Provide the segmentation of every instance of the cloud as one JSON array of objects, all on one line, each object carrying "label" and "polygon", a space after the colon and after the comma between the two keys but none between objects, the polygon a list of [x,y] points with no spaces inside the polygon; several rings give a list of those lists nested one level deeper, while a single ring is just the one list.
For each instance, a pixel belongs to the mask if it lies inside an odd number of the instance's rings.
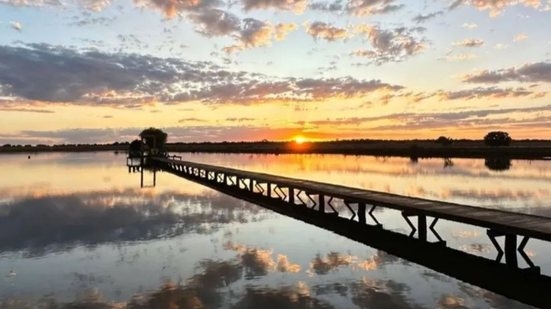
[{"label": "cloud", "polygon": [[421,14],[416,15],[412,20],[414,22],[418,24],[423,23],[440,15],[442,15],[445,13],[442,11],[435,11],[437,12],[430,13],[425,15]]},{"label": "cloud", "polygon": [[255,47],[267,45],[271,40],[272,35],[274,30],[272,26],[265,22],[255,19],[251,18],[247,18],[243,20],[244,25],[240,31],[240,39],[245,47]]},{"label": "cloud", "polygon": [[[164,103],[198,101],[209,103],[234,103],[247,104],[268,101],[299,101],[322,100],[332,97],[347,98],[366,95],[379,90],[400,90],[401,86],[393,85],[376,80],[359,80],[351,77],[331,78],[277,78],[265,75],[240,71],[230,71],[209,62],[194,62],[171,58],[158,58],[150,56],[120,53],[111,54],[94,51],[80,52],[61,47],[55,47],[47,45],[33,45],[25,47],[14,47],[0,46],[0,96],[6,96],[9,100],[0,101],[5,106],[14,107],[15,102],[29,100],[52,104],[77,104],[102,105],[116,107],[137,107],[158,102]],[[245,47],[267,44],[269,39],[274,35],[272,27],[265,23],[252,22],[240,32],[240,40]]]},{"label": "cloud", "polygon": [[246,11],[254,10],[259,9],[267,9],[271,8],[279,10],[288,11],[292,11],[296,13],[302,13],[306,7],[306,0],[242,0],[243,8]]},{"label": "cloud", "polygon": [[333,41],[345,39],[347,38],[349,34],[347,29],[334,26],[328,23],[316,21],[311,24],[305,24],[306,32],[315,39],[323,39],[327,41]]},{"label": "cloud", "polygon": [[471,89],[454,91],[439,91],[435,94],[442,99],[449,100],[455,100],[462,99],[466,100],[486,98],[502,98],[515,97],[528,96],[534,93],[524,88],[505,88],[505,89],[493,87],[484,88],[480,87]]},{"label": "cloud", "polygon": [[424,28],[418,27],[409,29],[404,27],[397,28],[388,30],[382,29],[377,26],[363,25],[359,25],[356,30],[365,36],[370,43],[372,48],[365,50],[357,50],[351,54],[360,57],[364,57],[369,59],[376,64],[381,64],[389,62],[397,62],[402,61],[408,57],[419,53],[426,48],[424,40],[416,37],[419,33],[424,31]]},{"label": "cloud", "polygon": [[525,64],[523,66],[497,70],[486,70],[476,73],[467,75],[463,77],[463,82],[472,83],[495,83],[512,81],[521,82],[551,82],[551,62],[537,62],[539,63]]},{"label": "cloud", "polygon": [[61,1],[57,0],[0,0],[0,4],[4,4],[14,6],[29,6],[33,7],[50,6],[60,6],[62,5]]},{"label": "cloud", "polygon": [[466,5],[474,7],[479,10],[484,11],[488,10],[491,17],[495,17],[501,14],[504,9],[509,6],[522,5],[526,7],[530,7],[535,9],[539,8],[543,3],[539,0],[455,0],[450,4],[449,9],[454,9],[462,5]]},{"label": "cloud", "polygon": [[346,14],[356,16],[367,16],[374,15],[391,13],[402,9],[405,5],[397,4],[395,0],[349,0],[344,5],[342,0],[336,0],[332,2],[314,2],[309,5],[309,8],[313,10],[323,11],[333,13]]},{"label": "cloud", "polygon": [[[108,100],[115,97],[119,94],[133,93],[135,100],[155,94],[162,96],[166,91],[166,85],[176,83],[182,76],[181,70],[189,70],[201,68],[199,64],[190,64],[177,61],[144,56],[116,54],[105,54],[97,52],[78,52],[64,48],[45,45],[33,45],[26,47],[16,47],[0,46],[0,82],[2,94],[33,100],[56,102],[70,102],[90,100],[97,96],[104,97]],[[100,100],[94,99],[95,103],[102,104]]]},{"label": "cloud", "polygon": [[453,46],[466,47],[481,47],[484,43],[484,41],[480,39],[464,39],[463,41],[453,42],[452,44]]},{"label": "cloud", "polygon": [[478,28],[478,25],[475,23],[466,23],[462,24],[462,27],[467,29],[472,30]]},{"label": "cloud", "polygon": [[200,26],[197,29],[198,32],[208,37],[221,36],[228,35],[240,30],[240,24],[241,22],[239,18],[231,13],[218,9],[211,9],[207,10],[202,10],[189,15],[190,19]]},{"label": "cloud", "polygon": [[293,23],[280,23],[275,26],[275,38],[278,40],[282,40],[291,32],[297,29],[297,25]]},{"label": "cloud", "polygon": [[523,41],[528,39],[528,35],[524,33],[520,33],[518,34],[513,37],[513,41],[516,42],[518,42]]},{"label": "cloud", "polygon": [[471,60],[477,58],[477,55],[470,53],[461,53],[459,54],[451,54],[446,56],[445,59],[448,61],[454,62],[465,61]]},{"label": "cloud", "polygon": [[12,28],[13,29],[20,32],[22,31],[22,24],[19,22],[15,21],[11,21],[10,24],[10,25]]},{"label": "cloud", "polygon": [[185,12],[189,12],[212,8],[220,6],[221,2],[218,0],[135,0],[136,5],[140,7],[144,7],[156,9],[161,11],[168,18],[173,18]]},{"label": "cloud", "polygon": [[[413,129],[442,128],[450,127],[457,128],[465,127],[474,128],[482,126],[506,124],[511,126],[515,125],[526,126],[541,125],[545,126],[545,122],[550,120],[551,116],[538,116],[543,112],[548,112],[551,105],[540,106],[521,108],[484,109],[478,110],[466,110],[447,112],[411,113],[397,113],[378,116],[366,117],[352,117],[310,121],[309,124],[317,126],[344,126],[357,127],[361,125],[369,125],[370,129],[386,131]],[[510,114],[513,116],[503,118],[502,115]],[[519,117],[519,113],[526,114]]]},{"label": "cloud", "polygon": [[[242,21],[240,29],[233,35],[238,41],[238,43],[224,48],[222,49],[227,53],[232,53],[246,49],[251,48],[265,46],[270,44],[274,35],[275,28],[270,23],[251,18],[247,18]],[[283,33],[279,33],[281,38],[282,38]]]},{"label": "cloud", "polygon": [[394,4],[397,2],[394,0],[349,0],[345,8],[348,13],[355,16],[368,16],[373,15],[390,13],[402,9],[405,5]]},{"label": "cloud", "polygon": [[338,1],[330,2],[314,2],[309,5],[309,9],[328,12],[334,13],[338,13],[342,11],[344,9],[344,5],[342,4],[342,0],[336,0]]},{"label": "cloud", "polygon": [[50,110],[43,109],[27,108],[7,107],[1,107],[0,110],[2,112],[20,112],[39,113],[48,114],[55,113],[54,111]]},{"label": "cloud", "polygon": [[86,9],[91,11],[98,12],[103,10],[103,9],[111,4],[111,0],[80,0],[80,5]]},{"label": "cloud", "polygon": [[78,26],[82,27],[92,25],[97,25],[108,26],[113,23],[116,19],[116,17],[115,16],[109,17],[99,16],[101,17],[92,17],[88,14],[84,14],[82,17],[74,16],[72,21],[67,24],[74,26]]}]

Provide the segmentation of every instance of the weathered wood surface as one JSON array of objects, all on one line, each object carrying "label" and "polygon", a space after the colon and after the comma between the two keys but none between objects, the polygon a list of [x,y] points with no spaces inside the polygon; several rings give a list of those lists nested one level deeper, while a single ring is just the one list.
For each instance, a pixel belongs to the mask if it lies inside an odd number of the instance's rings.
[{"label": "weathered wood surface", "polygon": [[551,218],[472,206],[425,199],[404,196],[393,194],[312,181],[267,174],[211,165],[179,160],[156,158],[157,162],[173,165],[180,165],[204,170],[208,172],[223,173],[229,176],[236,176],[243,179],[252,179],[258,183],[269,183],[276,184],[281,187],[297,189],[314,194],[320,194],[353,202],[385,207],[413,214],[424,215],[478,226],[498,231],[503,233],[514,234],[543,240],[551,241]]}]

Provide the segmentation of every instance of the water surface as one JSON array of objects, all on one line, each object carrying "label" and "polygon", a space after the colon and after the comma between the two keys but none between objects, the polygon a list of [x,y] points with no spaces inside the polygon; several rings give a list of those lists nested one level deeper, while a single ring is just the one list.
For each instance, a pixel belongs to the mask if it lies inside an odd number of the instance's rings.
[{"label": "water surface", "polygon": [[[167,173],[156,173],[156,187],[140,188],[140,175],[127,173],[125,156],[111,153],[53,153],[33,155],[29,161],[26,155],[1,155],[0,167],[4,174],[0,181],[0,307],[23,308],[81,305],[102,308],[122,308],[167,307],[171,304],[182,307],[233,308],[261,307],[272,308],[294,307],[319,308],[456,308],[461,307],[492,308],[523,308],[522,304],[324,230],[284,216],[250,203],[233,198]],[[390,192],[549,216],[551,161],[511,161],[508,170],[489,170],[484,160],[462,159],[431,159],[412,162],[408,159],[353,156],[184,154],[190,160]],[[495,257],[495,252],[482,229],[444,222],[437,227],[449,245],[481,256]],[[526,249],[535,263],[549,271],[551,251],[546,243],[531,241]],[[379,210],[377,215],[390,229],[407,232],[408,227],[394,211]],[[152,183],[152,174],[145,173],[146,186]]]}]

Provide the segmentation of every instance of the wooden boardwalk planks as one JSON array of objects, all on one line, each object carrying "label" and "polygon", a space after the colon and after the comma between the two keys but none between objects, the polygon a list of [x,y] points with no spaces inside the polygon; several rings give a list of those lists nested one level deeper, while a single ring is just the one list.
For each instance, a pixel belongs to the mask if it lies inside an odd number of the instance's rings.
[{"label": "wooden boardwalk planks", "polygon": [[357,203],[362,203],[390,208],[409,213],[434,217],[478,226],[498,231],[504,233],[551,241],[551,218],[505,211],[425,199],[404,196],[319,182],[254,172],[187,161],[157,158],[156,161],[172,166],[184,166],[201,169],[209,172],[222,173],[229,176],[236,176],[242,179],[251,179],[258,183],[268,183],[275,184],[280,187],[292,188],[315,194],[320,194]]}]

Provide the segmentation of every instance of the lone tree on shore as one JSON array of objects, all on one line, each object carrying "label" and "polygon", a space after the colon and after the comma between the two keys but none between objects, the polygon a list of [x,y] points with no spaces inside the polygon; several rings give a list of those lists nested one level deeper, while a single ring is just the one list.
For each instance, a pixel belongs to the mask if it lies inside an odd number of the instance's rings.
[{"label": "lone tree on shore", "polygon": [[451,138],[443,136],[439,136],[435,141],[438,144],[443,145],[445,146],[450,145],[454,142],[453,141]]},{"label": "lone tree on shore", "polygon": [[509,146],[512,140],[512,139],[507,132],[499,131],[493,131],[488,133],[487,133],[485,137],[484,138],[484,143],[489,146]]},{"label": "lone tree on shore", "polygon": [[167,139],[167,134],[161,130],[156,128],[151,127],[142,131],[139,135],[144,141],[144,142],[148,147],[151,155],[157,155],[166,153],[165,146]]}]

